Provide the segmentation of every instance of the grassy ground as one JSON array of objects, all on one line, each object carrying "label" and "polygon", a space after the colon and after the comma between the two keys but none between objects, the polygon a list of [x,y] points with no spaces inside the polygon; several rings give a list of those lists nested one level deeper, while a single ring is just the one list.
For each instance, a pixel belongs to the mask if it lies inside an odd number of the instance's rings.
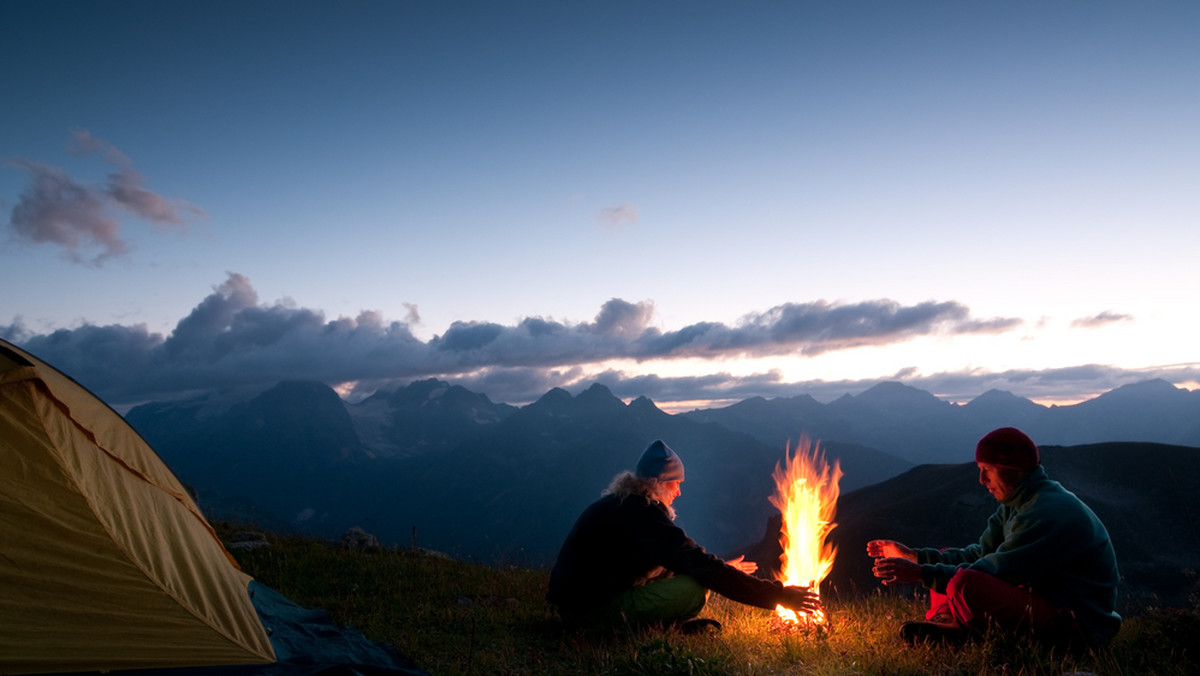
[{"label": "grassy ground", "polygon": [[721,620],[725,629],[716,635],[686,636],[670,629],[599,638],[565,630],[543,600],[547,571],[493,568],[456,561],[427,552],[385,549],[353,550],[317,540],[269,535],[269,546],[234,553],[245,571],[304,606],[324,608],[340,623],[356,627],[373,640],[389,643],[433,675],[554,674],[732,675],[771,674],[1161,674],[1200,674],[1200,608],[1167,610],[1147,608],[1129,616],[1115,642],[1104,650],[1074,657],[1038,648],[1013,638],[995,636],[959,649],[944,647],[907,647],[896,634],[900,622],[921,617],[924,609],[911,599],[880,596],[827,605],[828,624],[812,630],[791,630],[777,626],[770,611],[741,606],[714,595],[704,615]]}]

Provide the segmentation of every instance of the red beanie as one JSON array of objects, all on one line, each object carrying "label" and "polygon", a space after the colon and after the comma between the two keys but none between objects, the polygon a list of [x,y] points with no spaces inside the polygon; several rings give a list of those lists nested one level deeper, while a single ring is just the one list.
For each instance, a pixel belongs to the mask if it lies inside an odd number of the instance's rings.
[{"label": "red beanie", "polygon": [[997,466],[1029,471],[1035,469],[1040,463],[1039,451],[1035,443],[1024,433],[1013,427],[998,428],[987,434],[978,442],[976,450],[976,462],[989,463]]}]

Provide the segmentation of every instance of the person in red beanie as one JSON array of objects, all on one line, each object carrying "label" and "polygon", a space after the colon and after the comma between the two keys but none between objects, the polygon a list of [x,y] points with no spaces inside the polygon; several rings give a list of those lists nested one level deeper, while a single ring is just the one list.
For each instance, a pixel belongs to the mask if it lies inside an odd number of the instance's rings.
[{"label": "person in red beanie", "polygon": [[1045,474],[1037,445],[1019,429],[1006,427],[989,432],[977,443],[976,454],[980,482],[1000,504],[977,543],[960,548],[912,548],[892,540],[873,540],[867,543],[867,554],[875,558],[873,573],[887,585],[919,582],[930,590],[931,606],[924,621],[903,623],[900,634],[907,642],[938,641],[959,644],[993,627],[1004,631],[1025,633],[1047,644],[1078,649],[1106,644],[1118,632],[1122,619],[1115,610],[1119,573],[1115,554],[1106,528],[1087,505]]},{"label": "person in red beanie", "polygon": [[784,586],[780,582],[751,576],[758,566],[739,557],[727,562],[709,553],[675,524],[672,504],[679,495],[685,471],[680,457],[660,439],[651,443],[641,455],[634,472],[625,471],[617,475],[599,499],[582,513],[566,538],[552,570],[546,600],[556,607],[567,626],[604,631],[651,626],[679,626],[686,632],[721,628],[715,619],[695,619],[706,603],[710,590],[741,603],[773,610],[778,604],[800,612],[812,612],[820,608],[818,593],[808,587]]}]

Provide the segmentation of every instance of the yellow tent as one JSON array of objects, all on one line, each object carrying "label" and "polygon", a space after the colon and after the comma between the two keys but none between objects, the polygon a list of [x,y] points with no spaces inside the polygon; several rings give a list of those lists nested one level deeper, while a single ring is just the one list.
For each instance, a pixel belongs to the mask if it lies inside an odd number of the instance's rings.
[{"label": "yellow tent", "polygon": [[77,383],[20,349],[0,339],[0,674],[13,674],[263,663],[276,661],[274,651],[247,592],[249,577],[240,571],[182,485],[148,445],[122,418]]}]

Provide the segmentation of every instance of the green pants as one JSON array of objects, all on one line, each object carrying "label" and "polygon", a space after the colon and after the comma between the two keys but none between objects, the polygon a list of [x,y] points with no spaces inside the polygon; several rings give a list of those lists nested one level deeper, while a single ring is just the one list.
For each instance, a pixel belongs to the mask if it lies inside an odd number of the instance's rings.
[{"label": "green pants", "polygon": [[596,629],[617,629],[625,627],[641,627],[658,624],[671,624],[695,617],[704,608],[709,591],[689,575],[676,575],[632,588],[622,593],[606,606],[581,619],[583,624]]}]

